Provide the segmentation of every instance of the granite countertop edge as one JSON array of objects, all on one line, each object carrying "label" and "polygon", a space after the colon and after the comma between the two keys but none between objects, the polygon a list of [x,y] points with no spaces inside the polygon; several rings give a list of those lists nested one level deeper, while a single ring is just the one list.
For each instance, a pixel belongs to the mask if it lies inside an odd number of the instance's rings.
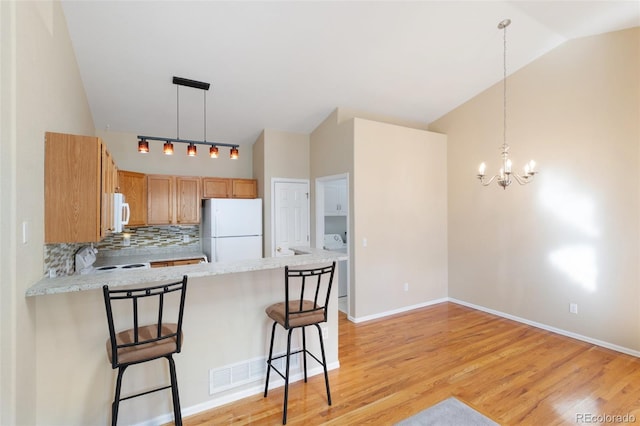
[{"label": "granite countertop edge", "polygon": [[[274,257],[259,259],[228,262],[206,263],[191,265],[109,272],[90,275],[76,275],[54,278],[43,278],[30,287],[25,293],[26,297],[101,289],[105,285],[114,287],[165,282],[179,280],[185,275],[192,278],[283,268],[288,265],[292,267],[347,260],[348,256],[344,253],[335,252],[326,250],[305,247],[292,249],[298,254],[294,256]],[[172,254],[169,259],[177,259]]]}]

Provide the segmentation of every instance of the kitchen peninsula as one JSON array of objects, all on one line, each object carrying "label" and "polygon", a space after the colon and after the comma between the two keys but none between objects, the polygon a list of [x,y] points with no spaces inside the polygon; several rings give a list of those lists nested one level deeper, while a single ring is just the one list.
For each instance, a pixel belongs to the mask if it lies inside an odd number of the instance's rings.
[{"label": "kitchen peninsula", "polygon": [[[228,262],[206,263],[165,268],[157,268],[137,270],[117,271],[93,275],[73,275],[56,278],[45,278],[39,281],[25,292],[27,297],[51,294],[100,289],[105,285],[112,287],[143,284],[149,284],[155,282],[178,280],[185,274],[190,278],[274,269],[282,268],[286,265],[294,267],[345,260],[348,256],[340,253],[306,247],[294,250],[295,256],[277,257]],[[334,282],[337,285],[337,274]]]},{"label": "kitchen peninsula", "polygon": [[[27,299],[35,305],[35,323],[40,332],[36,350],[47,354],[37,366],[45,377],[38,395],[43,418],[50,424],[105,424],[110,417],[110,409],[116,374],[108,363],[105,346],[108,333],[101,287],[106,284],[113,287],[177,280],[186,274],[189,278],[183,330],[185,341],[182,352],[175,357],[183,417],[241,398],[262,392],[264,384],[264,372],[271,322],[263,311],[267,305],[284,299],[284,266],[309,267],[347,259],[347,254],[311,248],[301,248],[292,256],[112,272],[43,279],[27,290]],[[171,421],[171,398],[169,392],[156,392],[134,402],[121,404],[119,420],[125,424],[159,424]],[[127,376],[123,383],[123,395],[168,382],[166,366],[159,361],[127,370]],[[338,368],[338,337],[337,276],[336,272],[329,308],[328,322],[322,326],[326,331],[325,347],[329,369]],[[282,351],[286,342],[286,333],[276,336],[276,351]],[[301,363],[292,365],[292,375],[297,380]],[[310,373],[317,374],[322,369],[311,362]],[[293,345],[300,345],[300,336],[294,333]],[[52,395],[56,395],[56,403],[48,403]],[[64,393],[60,393],[60,384],[64,384]],[[271,385],[279,386],[275,378]]]}]

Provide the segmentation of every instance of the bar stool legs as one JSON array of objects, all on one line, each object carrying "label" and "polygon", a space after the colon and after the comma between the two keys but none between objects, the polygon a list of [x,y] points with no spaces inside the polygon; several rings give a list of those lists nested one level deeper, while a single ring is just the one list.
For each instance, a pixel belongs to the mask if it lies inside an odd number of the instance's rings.
[{"label": "bar stool legs", "polygon": [[[174,413],[174,422],[176,426],[182,426],[182,421],[179,398],[177,377],[175,363],[171,355],[165,357],[169,363],[170,377],[171,385],[166,387],[171,387],[171,391]],[[118,370],[114,400],[112,404],[112,418],[111,425],[116,426],[119,409],[119,403],[122,401],[156,391],[164,388],[157,389],[130,396],[131,397],[121,398],[121,385],[125,370],[130,365],[121,365]]]},{"label": "bar stool legs", "polygon": [[[288,390],[290,375],[290,356],[297,353],[302,353],[303,357],[303,366],[304,382],[306,383],[308,378],[307,369],[307,355],[311,356],[323,366],[325,383],[327,394],[328,405],[332,405],[325,351],[321,328],[318,324],[314,324],[318,331],[322,361],[318,360],[314,355],[307,351],[306,344],[305,327],[301,327],[302,337],[302,349],[291,353],[291,338],[294,328],[290,328],[287,333],[287,345],[286,354],[273,358],[273,350],[275,334],[276,322],[273,323],[270,343],[269,356],[267,360],[267,370],[264,394],[263,396],[266,397],[268,392],[270,372],[272,368],[285,380],[284,389],[283,416],[283,425],[286,425],[287,419],[288,397]],[[272,361],[280,358],[285,358],[286,362],[284,375],[272,365]]]}]

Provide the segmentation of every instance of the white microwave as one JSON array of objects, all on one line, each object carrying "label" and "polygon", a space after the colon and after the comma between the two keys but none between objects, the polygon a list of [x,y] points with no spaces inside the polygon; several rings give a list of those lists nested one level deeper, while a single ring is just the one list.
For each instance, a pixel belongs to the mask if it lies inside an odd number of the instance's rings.
[{"label": "white microwave", "polygon": [[124,225],[128,224],[130,216],[129,204],[125,202],[124,194],[120,193],[113,193],[113,212],[114,216],[113,221],[113,233],[122,233]]}]

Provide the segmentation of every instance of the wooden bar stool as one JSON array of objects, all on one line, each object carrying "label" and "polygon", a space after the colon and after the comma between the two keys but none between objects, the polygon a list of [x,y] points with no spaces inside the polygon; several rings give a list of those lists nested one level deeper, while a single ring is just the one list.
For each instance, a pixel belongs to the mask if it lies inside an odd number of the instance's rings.
[{"label": "wooden bar stool", "polygon": [[[173,354],[180,352],[183,339],[182,330],[182,323],[187,284],[186,274],[181,281],[141,288],[111,290],[105,285],[103,289],[109,332],[109,338],[106,343],[107,353],[113,369],[118,369],[115,394],[112,406],[112,426],[116,425],[120,400],[122,401],[165,389],[171,389],[175,425],[182,425],[177,379]],[[122,398],[120,397],[123,374],[130,365],[138,364],[165,357],[168,361],[171,384]],[[133,309],[129,324],[133,327],[116,333],[114,323],[113,310]],[[150,308],[154,315],[153,323],[146,325],[139,325],[140,315],[148,313]],[[165,310],[167,305],[175,306],[172,316],[173,321],[165,321]],[[157,316],[153,310],[157,308]]]},{"label": "wooden bar stool", "polygon": [[[323,366],[328,403],[331,406],[331,399],[326,360],[322,332],[319,324],[327,321],[327,310],[335,268],[335,261],[329,266],[311,269],[290,270],[288,266],[285,267],[285,301],[268,306],[265,311],[268,317],[273,320],[269,354],[267,361],[267,371],[264,398],[268,392],[270,370],[273,369],[285,380],[283,418],[282,424],[286,424],[287,415],[288,392],[290,365],[290,356],[299,353],[303,353],[304,381],[307,382],[307,354]],[[273,357],[273,351],[275,330],[278,323],[288,332],[286,353],[279,356]],[[318,332],[321,354],[321,360],[306,349],[306,326],[315,326]],[[302,334],[302,349],[291,352],[291,341],[292,331],[297,328],[301,328]],[[286,365],[284,374],[273,365],[273,361],[285,357]]]}]

